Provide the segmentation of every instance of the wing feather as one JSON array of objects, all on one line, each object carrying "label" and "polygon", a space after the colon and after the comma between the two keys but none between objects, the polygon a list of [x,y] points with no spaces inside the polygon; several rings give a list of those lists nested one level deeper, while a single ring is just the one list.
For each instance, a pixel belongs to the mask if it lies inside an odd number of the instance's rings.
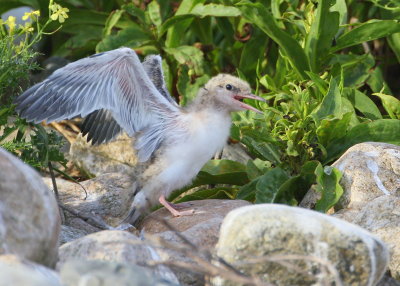
[{"label": "wing feather", "polygon": [[[23,117],[30,121],[39,122],[45,120],[49,122],[73,118],[77,116],[89,116],[83,131],[90,134],[96,143],[101,143],[113,137],[121,131],[121,127],[131,136],[136,132],[145,128],[149,128],[153,125],[159,125],[180,114],[181,110],[166,91],[164,80],[157,82],[158,91],[146,72],[161,73],[161,58],[156,59],[158,65],[154,65],[150,68],[142,65],[135,52],[127,48],[121,48],[116,50],[103,53],[74,62],[56,71],[46,80],[33,86],[16,99],[17,111]],[[101,124],[94,129],[98,119]],[[157,132],[158,136],[163,137],[162,132]]]}]

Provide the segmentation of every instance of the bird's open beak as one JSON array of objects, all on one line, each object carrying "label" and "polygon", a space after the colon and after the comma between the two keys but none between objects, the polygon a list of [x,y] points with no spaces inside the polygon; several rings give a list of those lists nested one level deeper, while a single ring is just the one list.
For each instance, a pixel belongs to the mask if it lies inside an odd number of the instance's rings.
[{"label": "bird's open beak", "polygon": [[242,102],[241,99],[246,99],[244,98],[251,99],[252,99],[265,102],[267,101],[261,97],[257,96],[253,94],[238,94],[233,97],[238,101],[239,101],[240,105],[241,108],[250,110],[258,113],[263,114],[263,112],[253,107]]}]

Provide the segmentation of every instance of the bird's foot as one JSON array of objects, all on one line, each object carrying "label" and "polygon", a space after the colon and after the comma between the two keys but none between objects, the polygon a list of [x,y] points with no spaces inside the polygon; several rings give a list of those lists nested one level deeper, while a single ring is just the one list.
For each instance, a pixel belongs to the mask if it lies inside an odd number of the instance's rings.
[{"label": "bird's foot", "polygon": [[[185,216],[189,216],[193,214],[194,214],[195,211],[192,209],[193,210],[180,211],[176,210],[177,206],[176,204],[173,204],[167,201],[163,195],[161,197],[160,195],[159,201],[174,217]],[[184,204],[182,203],[177,207],[180,209],[190,206],[192,205],[188,203]]]}]

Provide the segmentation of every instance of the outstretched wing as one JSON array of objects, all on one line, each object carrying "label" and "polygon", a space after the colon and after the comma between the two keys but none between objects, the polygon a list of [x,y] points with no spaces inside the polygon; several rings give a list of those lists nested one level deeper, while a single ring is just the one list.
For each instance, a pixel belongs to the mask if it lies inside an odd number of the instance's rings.
[{"label": "outstretched wing", "polygon": [[[150,79],[135,52],[128,48],[120,48],[76,61],[56,71],[46,80],[31,87],[15,100],[17,106],[16,111],[23,117],[36,123],[45,120],[49,122],[72,118],[78,116],[84,117],[96,110],[103,109],[108,110],[116,122],[120,126],[132,137],[135,132],[153,127],[161,130],[164,124],[168,124],[181,114],[180,108],[160,93]],[[158,141],[157,147],[162,140],[162,131],[161,135],[154,139]]]},{"label": "outstretched wing", "polygon": [[[86,117],[81,127],[82,134],[84,135],[88,134],[87,141],[92,140],[92,144],[99,144],[109,142],[123,130],[114,119],[108,110],[101,109],[93,112]],[[162,67],[162,58],[158,55],[151,55],[146,57],[142,64],[148,76],[159,92],[173,105],[178,106],[174,99],[170,95],[166,87]]]}]

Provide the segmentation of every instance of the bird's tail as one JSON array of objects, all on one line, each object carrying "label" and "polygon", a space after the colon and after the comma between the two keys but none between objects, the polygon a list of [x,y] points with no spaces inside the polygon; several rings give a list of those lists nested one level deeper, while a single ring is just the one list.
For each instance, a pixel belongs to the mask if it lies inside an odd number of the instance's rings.
[{"label": "bird's tail", "polygon": [[135,225],[135,224],[141,216],[142,215],[140,209],[139,209],[133,205],[132,206],[127,215],[121,222],[120,225],[125,224],[129,224],[133,226]]}]

